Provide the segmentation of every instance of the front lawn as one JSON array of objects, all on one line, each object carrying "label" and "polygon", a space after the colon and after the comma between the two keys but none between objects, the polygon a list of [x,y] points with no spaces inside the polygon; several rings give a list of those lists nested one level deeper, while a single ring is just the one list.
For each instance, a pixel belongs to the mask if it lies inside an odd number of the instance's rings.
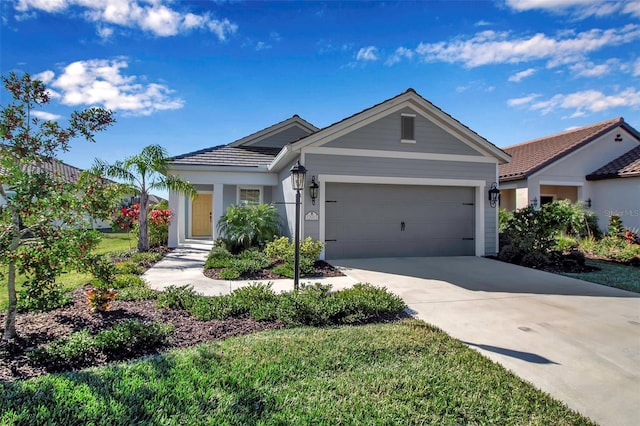
[{"label": "front lawn", "polygon": [[421,321],[407,320],[398,323],[322,328],[299,328],[256,333],[155,356],[133,362],[17,382],[0,384],[0,424],[43,424],[163,424],[167,425],[242,424],[493,424],[581,425],[594,424],[458,341]]},{"label": "front lawn", "polygon": [[597,271],[582,273],[565,273],[561,274],[571,277],[595,283],[640,293],[640,267],[629,266],[601,260],[594,260],[588,259],[585,264],[601,269]]}]

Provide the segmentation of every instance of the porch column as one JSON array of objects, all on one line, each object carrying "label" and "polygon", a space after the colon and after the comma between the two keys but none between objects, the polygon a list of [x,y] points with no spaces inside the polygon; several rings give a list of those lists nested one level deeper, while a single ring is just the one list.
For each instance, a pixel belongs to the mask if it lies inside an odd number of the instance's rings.
[{"label": "porch column", "polygon": [[537,199],[537,203],[534,209],[539,210],[541,206],[540,183],[535,183],[529,182],[528,195],[528,204],[532,204],[535,198],[536,201]]},{"label": "porch column", "polygon": [[168,245],[171,249],[177,247],[181,241],[184,241],[184,217],[187,213],[185,210],[184,196],[178,192],[174,191],[169,191],[169,208],[173,213],[173,218],[169,224],[168,239]]},{"label": "porch column", "polygon": [[224,190],[224,184],[219,184],[217,183],[213,185],[213,192],[212,225],[213,239],[214,241],[219,237],[217,227],[219,218],[224,214],[224,196],[223,198]]},{"label": "porch column", "polygon": [[516,188],[515,191],[515,206],[516,210],[521,209],[527,207],[530,203],[529,191],[528,188]]}]

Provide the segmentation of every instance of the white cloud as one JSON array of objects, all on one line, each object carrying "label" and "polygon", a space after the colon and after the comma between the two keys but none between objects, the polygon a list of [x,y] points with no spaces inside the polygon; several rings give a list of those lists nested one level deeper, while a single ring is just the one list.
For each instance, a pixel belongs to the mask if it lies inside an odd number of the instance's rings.
[{"label": "white cloud", "polygon": [[356,60],[369,61],[374,61],[378,60],[378,49],[374,46],[367,46],[369,47],[364,47],[359,50],[356,56]]},{"label": "white cloud", "polygon": [[508,78],[508,81],[513,82],[519,82],[525,78],[530,76],[534,74],[537,70],[534,68],[528,68],[528,69],[518,72]]},{"label": "white cloud", "polygon": [[154,83],[146,84],[138,83],[138,76],[126,76],[121,73],[122,69],[127,68],[128,64],[124,58],[112,60],[106,60],[96,59],[74,62],[66,66],[62,74],[56,77],[53,71],[48,70],[38,74],[48,80],[49,86],[58,89],[60,102],[66,105],[95,105],[118,111],[131,115],[149,115],[160,110],[170,110],[183,108],[184,102],[181,98],[172,97],[173,91],[165,85]]},{"label": "white cloud", "polygon": [[543,115],[559,109],[573,110],[572,117],[582,116],[589,112],[599,112],[618,107],[636,107],[640,106],[640,92],[633,87],[630,87],[616,93],[608,95],[598,90],[588,90],[576,92],[568,94],[558,94],[546,100],[534,103],[530,107],[531,110],[540,111]]},{"label": "white cloud", "polygon": [[18,0],[15,7],[18,12],[39,11],[53,13],[59,13],[74,7],[82,9],[84,18],[98,24],[98,34],[103,38],[110,36],[109,30],[105,30],[107,25],[114,25],[131,28],[137,28],[160,37],[169,37],[195,29],[203,29],[212,32],[219,40],[224,41],[230,35],[237,31],[237,25],[226,19],[221,20],[213,18],[208,14],[198,15],[177,10],[169,7],[175,3],[169,0]]},{"label": "white cloud", "polygon": [[473,25],[480,27],[485,26],[491,26],[492,24],[493,23],[483,20],[481,20],[477,22]]},{"label": "white cloud", "polygon": [[32,111],[31,114],[36,117],[43,120],[57,120],[61,118],[63,116],[51,113],[50,113],[43,111],[39,111],[35,110],[37,111]]},{"label": "white cloud", "polygon": [[637,59],[633,65],[633,69],[632,74],[634,77],[640,76],[640,58],[638,59]]},{"label": "white cloud", "polygon": [[536,9],[543,10],[558,14],[569,14],[578,19],[584,19],[591,16],[601,17],[619,13],[640,16],[640,0],[619,0],[613,1],[591,0],[506,0],[507,6],[516,11],[520,12],[532,10]]},{"label": "white cloud", "polygon": [[401,61],[401,60],[405,58],[411,60],[415,53],[411,50],[403,47],[398,47],[392,56],[390,56],[385,63],[385,65],[390,66]]},{"label": "white cloud", "polygon": [[269,44],[262,41],[258,41],[260,42],[257,42],[255,47],[256,51],[267,50],[272,48],[273,47]]},{"label": "white cloud", "polygon": [[519,63],[536,60],[548,60],[547,66],[552,67],[582,60],[586,54],[608,46],[619,45],[631,42],[640,38],[640,26],[633,24],[628,24],[621,28],[604,30],[594,29],[576,34],[570,33],[559,34],[555,37],[540,33],[527,37],[513,38],[510,32],[482,31],[467,39],[461,37],[448,42],[430,43],[420,43],[416,51],[426,62],[434,62],[438,61],[451,63],[460,62],[469,68],[490,64]]},{"label": "white cloud", "polygon": [[608,59],[605,63],[599,64],[595,64],[592,62],[580,62],[575,64],[570,67],[570,70],[575,73],[576,76],[583,77],[600,77],[604,75],[609,74],[614,71],[615,68],[619,68],[619,61],[616,59]]},{"label": "white cloud", "polygon": [[507,104],[512,107],[516,107],[528,104],[532,102],[540,96],[541,95],[537,94],[533,93],[523,97],[518,98],[514,98],[507,100]]}]

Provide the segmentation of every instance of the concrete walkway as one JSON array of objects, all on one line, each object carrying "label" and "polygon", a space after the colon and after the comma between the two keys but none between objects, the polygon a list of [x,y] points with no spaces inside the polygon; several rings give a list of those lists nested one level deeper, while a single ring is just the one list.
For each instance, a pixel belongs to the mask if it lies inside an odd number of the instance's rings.
[{"label": "concrete walkway", "polygon": [[[348,276],[311,281],[332,284],[334,289],[346,288],[356,282],[366,282],[385,287],[404,299],[415,316],[437,326],[541,389],[602,425],[623,426],[640,425],[640,295],[582,281],[482,258],[470,257],[451,257],[447,258],[396,258],[340,260],[330,262]],[[226,294],[251,282],[211,280],[202,274],[202,268],[212,245],[192,240],[168,255],[143,275],[151,288],[161,290],[170,285],[190,285],[202,295]],[[293,289],[293,280],[273,280],[274,291],[288,291]]]},{"label": "concrete walkway", "polygon": [[[237,288],[249,285],[256,281],[239,281],[213,280],[203,275],[203,266],[212,247],[211,243],[197,240],[188,240],[186,243],[175,249],[142,275],[151,289],[162,290],[169,286],[178,286],[189,285],[198,293],[208,296],[214,296],[228,294]],[[340,277],[313,279],[309,280],[302,278],[299,283],[303,284],[320,282],[326,284],[331,284],[334,290],[349,287],[355,282],[353,278],[345,276]],[[293,279],[281,279],[279,280],[271,280],[273,290],[277,292],[293,290]]]},{"label": "concrete walkway", "polygon": [[470,257],[444,258],[402,258],[339,260],[330,262],[356,280],[383,286],[402,297],[417,317],[442,329],[556,398],[602,425],[620,426],[640,424],[640,295],[583,281],[482,258]]}]

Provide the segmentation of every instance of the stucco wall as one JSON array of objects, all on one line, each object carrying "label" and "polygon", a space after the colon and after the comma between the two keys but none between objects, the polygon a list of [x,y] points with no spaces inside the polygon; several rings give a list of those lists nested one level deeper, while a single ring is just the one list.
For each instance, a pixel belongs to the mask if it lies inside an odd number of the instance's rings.
[{"label": "stucco wall", "polygon": [[607,227],[609,217],[612,213],[620,215],[624,226],[630,228],[634,228],[640,231],[640,177],[632,177],[630,178],[612,179],[589,182],[592,195],[592,206],[591,210],[595,212],[599,219],[599,226],[604,232]]}]

